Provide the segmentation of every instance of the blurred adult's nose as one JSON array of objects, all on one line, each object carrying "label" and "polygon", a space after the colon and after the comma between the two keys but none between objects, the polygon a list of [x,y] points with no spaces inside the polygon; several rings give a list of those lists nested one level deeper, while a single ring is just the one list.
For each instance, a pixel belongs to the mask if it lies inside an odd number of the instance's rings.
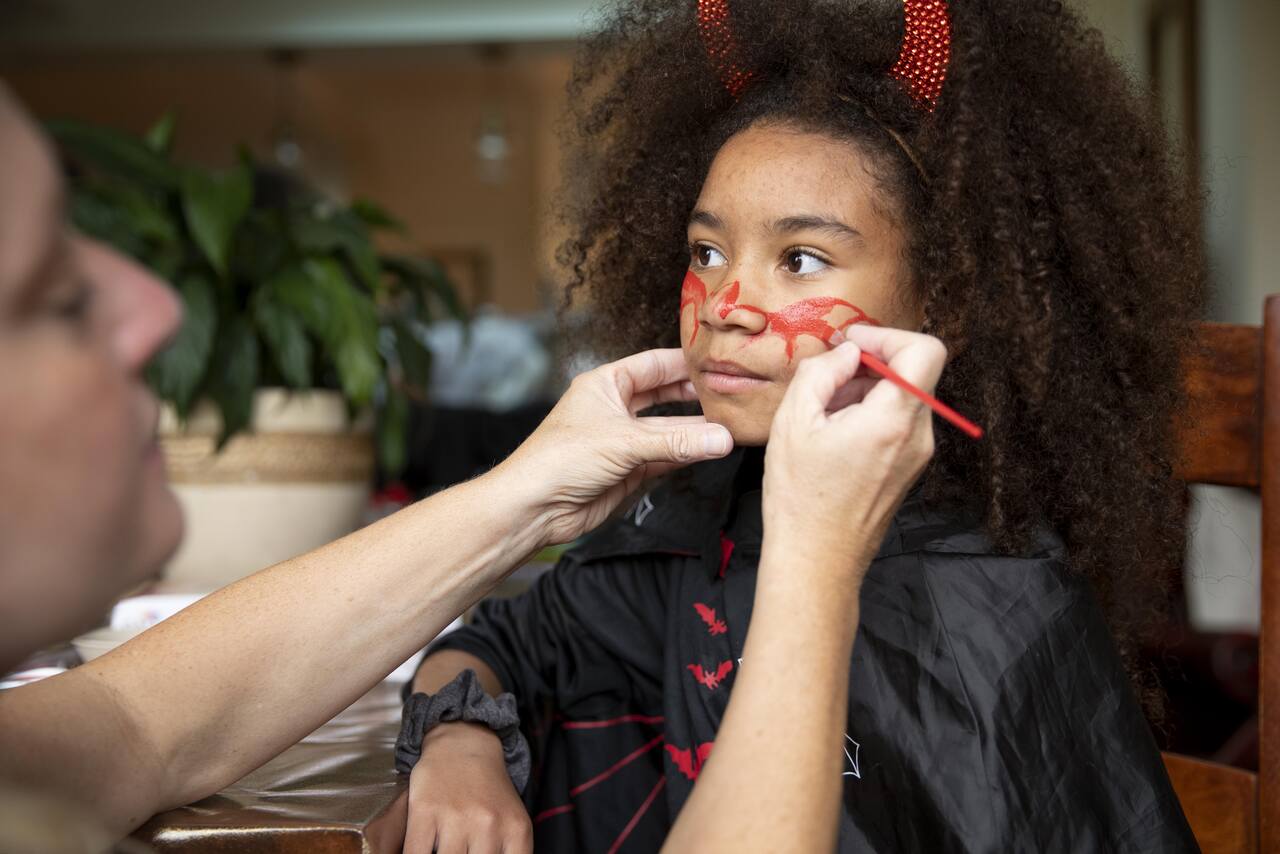
[{"label": "blurred adult's nose", "polygon": [[101,301],[103,310],[101,315],[113,352],[130,373],[140,373],[145,366],[176,334],[182,323],[181,304],[173,289],[139,264],[121,255],[106,245],[85,237],[78,237],[77,242],[83,264],[95,289],[95,299]]}]

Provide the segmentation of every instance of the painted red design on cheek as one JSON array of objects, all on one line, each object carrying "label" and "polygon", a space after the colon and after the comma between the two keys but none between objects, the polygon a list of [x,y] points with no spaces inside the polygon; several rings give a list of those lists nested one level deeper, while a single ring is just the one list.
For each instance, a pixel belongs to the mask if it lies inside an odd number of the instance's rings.
[{"label": "painted red design on cheek", "polygon": [[[796,344],[800,336],[805,335],[817,338],[829,347],[831,338],[837,330],[862,322],[881,325],[855,305],[847,301],[832,297],[815,297],[792,303],[775,312],[768,312],[754,306],[737,303],[741,285],[736,281],[726,289],[719,311],[722,320],[735,310],[744,310],[758,314],[766,319],[765,332],[777,335],[784,339],[788,361],[793,358]],[[826,319],[831,312],[840,307],[847,308],[853,312],[853,316],[839,327],[834,326]]]},{"label": "painted red design on cheek", "polygon": [[688,271],[683,282],[679,314],[682,320],[686,306],[694,306],[693,331],[689,343],[691,347],[696,340],[700,326],[700,315],[707,298],[706,287],[702,280],[691,271]]},{"label": "painted red design on cheek", "polygon": [[793,358],[796,343],[801,334],[817,338],[829,347],[831,338],[838,329],[827,321],[827,316],[839,306],[853,310],[853,316],[840,327],[842,329],[860,322],[877,323],[858,307],[844,300],[828,297],[818,297],[792,303],[781,310],[769,314],[770,331],[784,338],[788,360]]}]

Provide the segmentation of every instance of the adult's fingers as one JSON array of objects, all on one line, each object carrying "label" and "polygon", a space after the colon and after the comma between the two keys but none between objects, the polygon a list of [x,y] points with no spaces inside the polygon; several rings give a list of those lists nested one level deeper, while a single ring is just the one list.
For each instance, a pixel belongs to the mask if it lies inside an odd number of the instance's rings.
[{"label": "adult's fingers", "polygon": [[926,392],[932,392],[936,386],[946,361],[946,349],[938,339],[930,335],[887,327],[874,327],[860,323],[845,330],[846,339],[855,343],[868,353],[879,358],[903,378]]},{"label": "adult's fingers", "polygon": [[625,402],[629,405],[632,398],[639,394],[689,379],[688,368],[681,350],[677,348],[648,350],[626,357],[602,367],[607,377],[611,378]]},{"label": "adult's fingers", "polygon": [[705,423],[690,423],[673,425],[649,424],[638,424],[637,429],[622,436],[623,450],[633,466],[655,463],[673,463],[682,465],[725,456],[733,447],[732,438],[727,429],[720,425]]},{"label": "adult's fingers", "polygon": [[847,342],[831,350],[801,362],[791,382],[784,399],[784,407],[787,400],[802,413],[808,416],[819,416],[825,414],[838,391],[855,377],[860,365],[860,348],[855,344]]},{"label": "adult's fingers", "polygon": [[869,391],[876,383],[882,381],[877,377],[873,376],[859,375],[838,389],[826,407],[828,413],[834,413],[844,409],[849,406],[863,401]]},{"label": "adult's fingers", "polygon": [[700,425],[708,423],[704,415],[689,415],[685,416],[644,416],[636,419],[638,423],[658,427],[671,427],[687,425]]},{"label": "adult's fingers", "polygon": [[691,382],[687,380],[682,380],[662,386],[653,390],[636,393],[631,398],[628,407],[632,415],[658,404],[673,402],[685,402],[697,400],[697,394]]}]

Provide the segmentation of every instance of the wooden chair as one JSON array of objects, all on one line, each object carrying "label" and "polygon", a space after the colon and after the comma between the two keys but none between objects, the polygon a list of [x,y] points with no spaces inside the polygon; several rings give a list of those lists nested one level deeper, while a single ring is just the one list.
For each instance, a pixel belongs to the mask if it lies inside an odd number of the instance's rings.
[{"label": "wooden chair", "polygon": [[1280,854],[1280,298],[1279,294],[1266,299],[1263,327],[1204,323],[1198,331],[1199,346],[1187,365],[1189,405],[1179,429],[1181,448],[1179,475],[1188,482],[1226,485],[1260,491],[1262,504],[1262,590],[1259,647],[1259,773],[1253,773],[1166,752],[1165,765],[1203,852],[1259,852]]}]

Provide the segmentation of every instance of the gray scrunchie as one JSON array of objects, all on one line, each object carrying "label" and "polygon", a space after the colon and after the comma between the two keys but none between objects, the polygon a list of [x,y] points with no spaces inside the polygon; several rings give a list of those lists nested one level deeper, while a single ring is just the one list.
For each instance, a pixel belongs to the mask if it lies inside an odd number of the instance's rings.
[{"label": "gray scrunchie", "polygon": [[438,724],[459,721],[483,724],[493,730],[501,739],[506,769],[517,791],[523,793],[531,772],[530,749],[520,729],[515,697],[508,692],[493,698],[484,691],[475,672],[468,668],[432,695],[419,692],[409,697],[403,708],[402,726],[395,748],[396,771],[409,774],[420,758],[424,736]]}]

